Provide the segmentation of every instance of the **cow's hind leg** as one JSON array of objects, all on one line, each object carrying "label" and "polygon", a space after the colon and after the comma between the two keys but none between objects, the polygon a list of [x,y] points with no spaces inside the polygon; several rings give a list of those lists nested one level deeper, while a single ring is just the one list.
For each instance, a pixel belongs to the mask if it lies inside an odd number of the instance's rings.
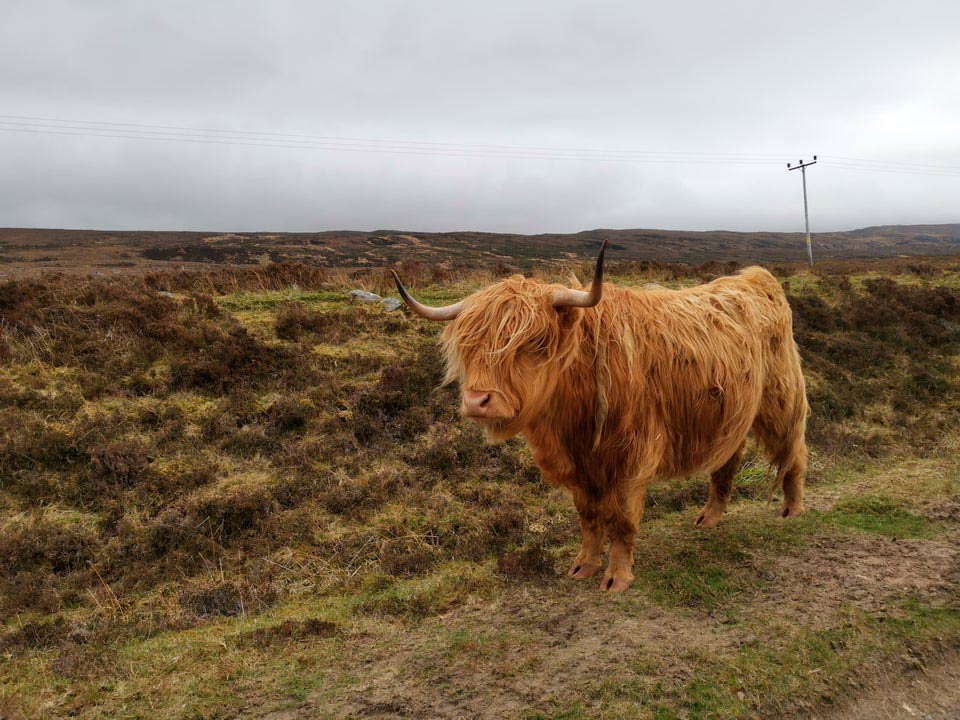
[{"label": "cow's hind leg", "polygon": [[783,503],[780,517],[791,518],[803,512],[804,479],[807,463],[807,448],[805,440],[807,409],[803,380],[800,376],[794,385],[780,386],[777,393],[770,393],[763,398],[760,410],[754,423],[754,431],[772,463],[777,466],[777,481],[783,490]]},{"label": "cow's hind leg", "polygon": [[582,535],[581,548],[568,573],[571,578],[584,579],[594,576],[602,567],[603,530],[596,501],[591,498],[584,491],[574,491],[574,502],[578,512]]},{"label": "cow's hind leg", "polygon": [[703,528],[713,527],[720,522],[728,504],[732,489],[732,482],[742,463],[744,452],[743,442],[730,458],[718,469],[711,473],[709,497],[706,503],[700,512],[695,522],[696,526]]},{"label": "cow's hind leg", "polygon": [[769,432],[769,428],[761,426],[758,422],[754,429],[772,463],[777,466],[777,484],[781,486],[783,491],[783,500],[780,517],[789,518],[797,516],[803,512],[804,478],[807,462],[807,448],[803,435],[784,436],[780,434]]},{"label": "cow's hind leg", "polygon": [[780,517],[787,518],[795,517],[803,512],[804,476],[807,460],[807,450],[804,442],[802,448],[798,448],[796,452],[797,457],[784,469],[778,474],[783,488],[784,498]]}]

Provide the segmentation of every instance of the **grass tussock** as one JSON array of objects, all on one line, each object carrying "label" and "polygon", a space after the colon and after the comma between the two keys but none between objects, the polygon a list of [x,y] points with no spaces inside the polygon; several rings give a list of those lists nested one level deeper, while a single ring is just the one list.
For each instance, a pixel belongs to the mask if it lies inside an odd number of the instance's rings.
[{"label": "grass tussock", "polygon": [[840,502],[824,516],[824,520],[843,527],[894,538],[920,538],[936,536],[938,528],[926,518],[911,512],[884,496],[874,495],[847,499]]},{"label": "grass tussock", "polygon": [[308,618],[301,620],[285,620],[278,624],[259,628],[241,633],[237,638],[238,643],[255,647],[262,647],[266,645],[277,645],[312,638],[328,638],[343,634],[342,629],[334,622],[317,618]]}]

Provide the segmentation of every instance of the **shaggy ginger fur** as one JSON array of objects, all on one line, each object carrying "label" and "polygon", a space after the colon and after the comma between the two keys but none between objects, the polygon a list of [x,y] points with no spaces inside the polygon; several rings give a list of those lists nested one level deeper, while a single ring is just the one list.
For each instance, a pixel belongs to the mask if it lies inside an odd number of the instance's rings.
[{"label": "shaggy ginger fur", "polygon": [[801,512],[807,452],[804,436],[808,409],[799,356],[793,337],[791,311],[779,283],[764,268],[752,267],[693,289],[621,288],[605,283],[601,302],[594,308],[553,308],[549,298],[560,286],[515,276],[481,290],[466,299],[461,313],[444,329],[443,340],[447,362],[447,382],[458,380],[463,391],[493,392],[499,405],[497,420],[479,420],[495,440],[522,433],[531,445],[534,459],[546,477],[571,492],[583,532],[582,546],[569,574],[576,578],[591,577],[600,567],[605,532],[612,544],[601,589],[623,590],[631,583],[634,539],[643,510],[647,486],[652,479],[685,476],[704,469],[712,474],[709,498],[696,521],[701,528],[718,524],[730,497],[732,479],[740,466],[746,436],[751,428],[777,469],[784,496],[782,516],[791,518]]}]

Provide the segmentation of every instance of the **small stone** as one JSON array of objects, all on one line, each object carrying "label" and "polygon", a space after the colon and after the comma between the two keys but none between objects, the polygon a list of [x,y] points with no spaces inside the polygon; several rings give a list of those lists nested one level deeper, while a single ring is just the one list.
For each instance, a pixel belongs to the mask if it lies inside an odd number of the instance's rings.
[{"label": "small stone", "polygon": [[363,290],[356,289],[350,291],[350,296],[355,299],[365,303],[370,303],[380,301],[381,297],[375,293]]},{"label": "small stone", "polygon": [[381,301],[381,305],[389,312],[394,311],[402,307],[403,303],[399,300],[395,298],[383,298]]}]

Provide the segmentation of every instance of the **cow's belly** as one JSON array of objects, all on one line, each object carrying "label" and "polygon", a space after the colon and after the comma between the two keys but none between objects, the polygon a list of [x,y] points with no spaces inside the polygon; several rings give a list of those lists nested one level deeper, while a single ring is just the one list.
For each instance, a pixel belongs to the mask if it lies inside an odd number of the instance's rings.
[{"label": "cow's belly", "polygon": [[687,476],[701,472],[712,472],[723,466],[734,454],[742,444],[749,430],[749,424],[738,437],[726,437],[708,447],[684,455],[664,458],[656,475],[661,479],[667,479]]},{"label": "cow's belly", "polygon": [[727,392],[718,396],[716,392],[706,391],[692,394],[682,405],[673,408],[673,414],[663,420],[664,443],[662,460],[657,475],[663,478],[684,476],[703,471],[714,471],[723,465],[738,449],[746,437],[756,416],[760,398],[760,389],[749,384],[737,392]]}]

